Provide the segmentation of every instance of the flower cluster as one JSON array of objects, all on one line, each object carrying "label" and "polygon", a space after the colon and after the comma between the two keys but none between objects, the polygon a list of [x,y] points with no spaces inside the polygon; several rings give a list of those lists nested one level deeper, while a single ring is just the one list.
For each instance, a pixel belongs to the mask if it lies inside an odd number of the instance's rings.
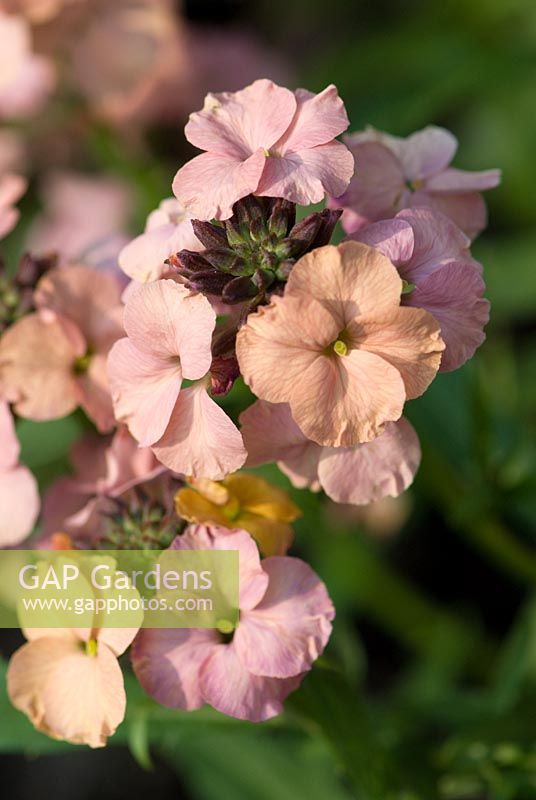
[{"label": "flower cluster", "polygon": [[[9,402],[18,416],[34,420],[53,420],[81,407],[98,431],[75,443],[72,475],[60,479],[45,491],[39,544],[45,547],[239,550],[240,622],[217,629],[66,632],[60,636],[29,632],[30,641],[12,659],[8,679],[9,695],[39,729],[58,737],[99,747],[114,730],[124,714],[124,693],[117,658],[133,640],[133,668],[144,689],[163,705],[192,710],[206,703],[229,715],[258,722],[281,712],[284,699],[296,688],[329,641],[334,610],[325,585],[305,562],[288,555],[300,510],[284,491],[241,469],[275,461],[295,487],[325,492],[334,502],[361,505],[400,495],[412,482],[421,458],[418,436],[404,415],[406,403],[424,393],[438,373],[461,367],[482,343],[489,310],[480,264],[470,255],[471,238],[485,226],[485,208],[480,191],[498,185],[499,172],[466,173],[449,166],[457,144],[449,132],[430,127],[404,140],[371,130],[337,141],[349,125],[345,109],[334,85],[317,94],[259,79],[241,91],[207,95],[203,109],[190,116],[185,137],[203,152],[177,170],[172,192],[149,217],[145,231],[123,247],[117,259],[123,273],[87,255],[101,233],[117,243],[107,210],[94,215],[89,237],[76,237],[74,201],[65,228],[50,219],[33,236],[58,248],[58,258],[27,256],[24,268],[0,285],[0,426],[9,445],[0,454],[0,498],[19,498],[25,510],[0,537],[3,546],[17,544],[31,530],[40,507],[33,479],[19,461]],[[6,175],[0,206],[0,230],[6,232],[17,222],[13,205],[23,188]],[[233,396],[255,398],[238,414],[223,400],[237,382],[247,384]],[[79,699],[74,692],[81,679],[91,683],[92,693]],[[298,208],[326,200],[326,208],[307,213]],[[340,217],[347,238],[332,243]],[[64,714],[61,694],[66,692],[73,709]]]}]

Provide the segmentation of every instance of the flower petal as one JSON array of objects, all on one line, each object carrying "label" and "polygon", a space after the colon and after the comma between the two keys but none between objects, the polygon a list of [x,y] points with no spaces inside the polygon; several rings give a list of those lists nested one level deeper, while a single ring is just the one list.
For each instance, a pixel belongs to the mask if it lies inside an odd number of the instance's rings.
[{"label": "flower petal", "polygon": [[408,204],[413,207],[422,206],[429,206],[447,216],[472,240],[487,226],[487,209],[483,198],[479,192],[453,193],[442,194],[419,190],[411,195]]},{"label": "flower petal", "polygon": [[30,534],[37,519],[40,505],[39,495],[36,480],[26,467],[19,466],[4,472],[0,471],[0,506],[1,510],[0,523],[0,548],[10,547],[18,544]]},{"label": "flower petal", "polygon": [[7,402],[0,399],[0,440],[2,445],[0,449],[0,471],[4,471],[16,466],[19,458],[20,450],[20,445],[16,434],[14,421]]},{"label": "flower petal", "polygon": [[429,126],[400,141],[397,154],[402,164],[405,176],[409,180],[421,180],[436,174],[445,169],[452,160],[456,152],[458,143],[455,137],[448,130],[435,126]]},{"label": "flower petal", "polygon": [[281,154],[294,153],[328,143],[348,128],[349,122],[343,101],[338,94],[337,88],[332,84],[318,94],[302,89],[295,90],[295,96],[297,105],[294,117],[288,129],[274,146],[274,151]]},{"label": "flower petal", "polygon": [[501,170],[497,169],[493,169],[484,171],[467,171],[454,168],[448,168],[437,174],[433,175],[427,179],[425,186],[428,191],[435,192],[450,192],[458,194],[464,192],[478,192],[488,190],[497,187],[501,180]]},{"label": "flower petal", "polygon": [[397,220],[403,220],[412,227],[414,238],[414,252],[400,270],[400,274],[409,282],[417,283],[447,261],[460,260],[469,261],[471,257],[469,252],[470,240],[450,218],[431,208],[412,208],[402,210],[397,216]]},{"label": "flower petal", "polygon": [[361,228],[348,238],[361,242],[375,248],[398,267],[411,259],[414,249],[414,235],[412,227],[406,219],[400,219],[398,214],[397,218],[376,222]]}]

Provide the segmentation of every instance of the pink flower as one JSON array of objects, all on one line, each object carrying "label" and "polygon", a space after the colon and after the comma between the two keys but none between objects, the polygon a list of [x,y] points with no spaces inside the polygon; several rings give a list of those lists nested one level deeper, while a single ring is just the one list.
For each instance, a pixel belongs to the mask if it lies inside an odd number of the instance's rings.
[{"label": "pink flower", "polygon": [[[161,280],[137,287],[130,292],[124,315],[124,325],[127,336],[113,346],[109,359],[109,374],[117,420],[125,422],[140,445],[151,446],[158,460],[175,472],[217,480],[242,466],[246,456],[241,437],[234,424],[208,394],[207,387],[210,383],[211,339],[216,317],[207,299],[201,295],[191,294],[187,289],[171,280]],[[180,390],[183,378],[196,382],[191,387]]]},{"label": "pink flower", "polygon": [[431,209],[422,208],[402,210],[394,219],[375,223],[360,229],[352,238],[373,246],[391,259],[406,282],[416,287],[402,296],[402,305],[427,309],[439,323],[446,347],[441,360],[440,371],[450,371],[457,368],[470,358],[485,339],[483,329],[489,318],[489,302],[483,298],[485,288],[480,264],[472,259],[469,250],[470,241],[450,219]]},{"label": "pink flower", "polygon": [[52,64],[45,58],[32,53],[29,26],[22,17],[9,15],[0,10],[0,117],[4,119],[31,116],[40,110],[54,86],[55,76]]},{"label": "pink flower", "polygon": [[340,245],[318,248],[298,261],[290,274],[284,296],[273,298],[270,304],[251,315],[237,336],[237,355],[244,378],[256,396],[274,403],[289,403],[293,418],[306,436],[319,444],[334,447],[351,446],[375,439],[384,429],[385,423],[399,419],[405,400],[419,396],[435,377],[444,345],[439,336],[439,327],[431,315],[419,309],[401,308],[402,281],[391,262],[372,248],[352,242]]},{"label": "pink flower", "polygon": [[317,95],[302,89],[293,92],[263,78],[237,93],[207,94],[203,110],[191,115],[185,130],[187,139],[195,146],[206,151],[182,167],[174,178],[173,189],[182,206],[198,219],[228,219],[232,214],[233,203],[249,194],[282,198],[305,205],[321,201],[326,193],[339,196],[347,187],[353,172],[353,159],[348,149],[334,138],[348,127],[348,120],[344,106],[333,84]]},{"label": "pink flower", "polygon": [[299,559],[281,556],[269,557],[261,562],[253,539],[244,531],[227,532],[215,527],[190,526],[184,535],[175,540],[173,547],[181,549],[230,549],[240,551],[240,621],[229,642],[215,629],[148,629],[141,631],[134,643],[132,655],[135,672],[145,690],[163,705],[190,710],[208,703],[226,715],[257,722],[280,714],[286,696],[298,687],[304,675],[323,651],[329,639],[334,610],[325,586],[309,566]]},{"label": "pink flower", "polygon": [[7,403],[0,401],[0,513],[0,547],[9,547],[20,544],[32,530],[38,516],[40,503],[36,481],[28,469],[18,463],[19,459],[20,448],[11,414]]},{"label": "pink flower", "polygon": [[20,214],[14,205],[22,196],[25,192],[27,187],[27,183],[25,179],[18,175],[9,173],[0,176],[0,240],[11,232],[18,222]]},{"label": "pink flower", "polygon": [[346,141],[356,159],[356,172],[347,191],[341,196],[334,195],[333,206],[345,209],[341,220],[347,233],[353,233],[365,224],[394,216],[401,208],[427,206],[447,215],[472,239],[485,227],[487,220],[486,208],[480,192],[499,185],[501,175],[499,170],[469,172],[449,167],[457,148],[457,139],[445,129],[430,126],[405,138],[394,137],[371,128],[361,133],[348,135]]},{"label": "pink flower", "polygon": [[162,200],[159,206],[148,217],[144,233],[137,237],[123,248],[119,256],[119,264],[122,270],[131,278],[140,282],[149,282],[163,277],[166,271],[165,259],[185,248],[192,251],[199,251],[204,248],[195,235],[191,223],[191,217],[180,205],[175,198]]},{"label": "pink flower", "polygon": [[159,464],[149,448],[141,448],[124,427],[120,427],[112,437],[100,437],[89,434],[76,443],[71,454],[74,476],[58,478],[45,493],[43,505],[43,528],[40,540],[41,546],[48,546],[51,536],[60,531],[69,534],[76,542],[94,539],[101,534],[102,514],[113,509],[110,499],[120,497],[136,486],[165,472],[165,468]]},{"label": "pink flower", "polygon": [[25,631],[29,641],[14,653],[10,661],[7,674],[7,689],[12,704],[28,716],[35,728],[53,738],[65,740],[75,744],[86,744],[93,748],[104,746],[124,717],[126,702],[122,671],[117,660],[135,636],[137,629],[77,629],[54,628]]},{"label": "pink flower", "polygon": [[81,260],[88,265],[117,267],[117,255],[128,240],[125,234],[130,210],[130,199],[128,187],[118,180],[91,176],[72,172],[58,172],[47,175],[41,191],[46,210],[30,231],[29,244],[31,250],[41,253],[57,252],[63,263]]},{"label": "pink flower", "polygon": [[115,424],[106,373],[106,358],[112,344],[121,336],[120,313],[120,287],[113,276],[86,266],[70,266],[49,271],[40,281],[35,292],[35,300],[38,311],[24,317],[9,328],[0,340],[0,384],[7,399],[15,404],[15,409],[20,416],[36,420],[46,420],[58,418],[70,413],[80,405],[101,431],[111,430]]},{"label": "pink flower", "polygon": [[301,488],[307,487],[315,491],[322,488],[330,498],[339,503],[362,505],[390,496],[395,497],[402,493],[412,482],[419,465],[421,453],[417,435],[408,421],[402,418],[396,422],[387,423],[384,432],[372,441],[352,447],[323,447],[306,438],[293,419],[288,404],[273,404],[258,400],[241,415],[242,433],[248,454],[247,466],[253,466],[276,461],[278,466],[289,478],[294,486]]}]

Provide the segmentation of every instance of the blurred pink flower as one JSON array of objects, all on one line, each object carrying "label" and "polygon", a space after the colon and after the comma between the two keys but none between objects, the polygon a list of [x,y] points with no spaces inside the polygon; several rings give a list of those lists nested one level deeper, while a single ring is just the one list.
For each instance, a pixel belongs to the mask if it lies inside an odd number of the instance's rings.
[{"label": "blurred pink flower", "polygon": [[307,487],[315,491],[322,488],[330,498],[339,503],[364,505],[388,496],[397,497],[411,484],[420,462],[420,448],[417,435],[408,421],[402,418],[396,422],[387,423],[383,432],[373,441],[351,447],[323,447],[307,439],[293,419],[288,404],[273,404],[258,400],[240,415],[241,429],[248,455],[247,466],[253,466],[276,461],[278,466],[289,478],[294,486],[301,488]]},{"label": "blurred pink flower", "polygon": [[239,551],[240,599],[240,622],[231,635],[227,630],[227,640],[215,629],[147,629],[140,632],[133,645],[132,656],[135,673],[145,690],[160,703],[173,708],[194,709],[206,703],[231,716],[257,722],[280,714],[286,696],[298,687],[304,675],[323,651],[330,637],[334,609],[325,586],[307,564],[296,558],[277,556],[260,561],[257,547],[248,533],[242,530],[230,532],[216,527],[190,526],[183,536],[177,537],[172,547],[180,549],[218,549]]},{"label": "blurred pink flower", "polygon": [[7,673],[7,691],[13,705],[28,716],[35,728],[53,738],[69,741],[74,744],[86,744],[94,748],[103,746],[124,718],[126,699],[122,672],[117,659],[126,650],[138,629],[78,629],[52,628],[26,630],[28,642],[15,652],[10,661]]},{"label": "blurred pink flower", "polygon": [[0,9],[0,118],[14,118],[30,116],[38,112],[44,104],[55,84],[55,72],[49,60],[32,52],[29,26],[24,18],[7,14]]},{"label": "blurred pink flower", "polygon": [[489,303],[483,296],[485,289],[481,265],[472,259],[469,250],[470,241],[449,218],[428,208],[404,209],[394,219],[374,223],[361,229],[350,238],[372,245],[393,261],[403,279],[416,288],[403,295],[401,304],[428,310],[440,325],[442,338],[446,346],[441,360],[440,371],[452,371],[470,359],[485,339],[483,329],[489,318]]},{"label": "blurred pink flower", "polygon": [[400,210],[407,207],[428,206],[447,215],[472,239],[485,227],[487,220],[486,208],[480,192],[498,186],[501,175],[500,170],[470,172],[449,167],[457,148],[457,141],[451,133],[439,127],[430,126],[405,138],[394,137],[371,128],[363,132],[349,135],[345,140],[356,160],[356,172],[346,192],[340,196],[334,195],[330,203],[333,207],[344,208],[342,223],[347,233],[353,233],[365,224],[394,216]]},{"label": "blurred pink flower", "polygon": [[27,187],[27,181],[19,175],[7,173],[0,177],[0,239],[4,238],[16,225],[20,216],[20,212],[13,206],[22,196],[25,192]]},{"label": "blurred pink flower", "polygon": [[[212,400],[207,391],[210,382],[211,342],[216,316],[205,296],[193,294],[172,280],[161,280],[135,287],[129,294],[124,315],[124,325],[127,336],[115,344],[109,356],[109,374],[117,420],[125,422],[140,445],[151,446],[158,460],[175,472],[217,480],[241,467],[246,457],[240,434],[225,412]],[[183,378],[196,382],[192,386],[181,390]]]},{"label": "blurred pink flower", "polygon": [[120,497],[139,484],[148,481],[165,472],[165,468],[159,464],[149,448],[141,448],[124,427],[120,427],[112,437],[100,437],[89,434],[76,443],[70,456],[75,475],[58,478],[44,494],[42,514],[43,527],[40,539],[40,546],[48,546],[53,535],[58,532],[68,533],[76,544],[94,539],[101,534],[102,514],[114,509],[109,500]]},{"label": "blurred pink flower", "polygon": [[130,212],[131,200],[128,186],[118,180],[92,176],[71,172],[55,172],[47,176],[42,187],[41,194],[45,210],[37,220],[30,232],[29,246],[33,252],[44,253],[57,252],[63,263],[79,260],[93,266],[117,268],[117,256],[128,240],[125,233]]},{"label": "blurred pink flower", "polygon": [[321,201],[327,193],[338,195],[345,190],[353,173],[353,159],[348,149],[334,138],[348,127],[348,120],[344,106],[333,84],[317,95],[302,89],[293,92],[263,78],[236,93],[207,94],[203,110],[191,115],[185,130],[188,141],[206,152],[196,157],[180,169],[174,179],[173,190],[180,202],[194,217],[205,220],[214,218],[227,219],[232,215],[232,206],[239,199],[251,193],[263,196],[280,197],[304,205]]},{"label": "blurred pink flower", "polygon": [[17,545],[27,537],[32,530],[38,516],[40,503],[36,480],[27,468],[19,464],[20,445],[16,436],[14,423],[7,403],[0,399],[0,507],[1,511],[0,520],[0,547],[9,547]]},{"label": "blurred pink flower", "polygon": [[196,251],[202,250],[203,246],[194,233],[191,223],[191,218],[174,197],[162,201],[157,209],[151,212],[147,220],[145,231],[124,247],[119,255],[119,266],[131,278],[140,282],[154,281],[164,276],[166,271],[165,260],[179,251],[185,249]]},{"label": "blurred pink flower", "polygon": [[21,14],[33,24],[37,25],[47,22],[59,13],[62,8],[68,6],[86,2],[86,0],[4,0],[3,5],[8,12]]},{"label": "blurred pink flower", "polygon": [[289,402],[293,418],[306,436],[319,444],[335,447],[354,445],[372,440],[384,430],[385,423],[400,418],[405,400],[419,396],[435,377],[444,347],[439,335],[439,328],[432,316],[425,311],[400,307],[402,283],[392,262],[370,247],[347,241],[341,245],[318,248],[300,259],[292,268],[283,297],[273,297],[270,305],[249,316],[237,337],[237,356],[244,379],[257,396],[274,403]]},{"label": "blurred pink flower", "polygon": [[120,287],[115,278],[94,268],[82,266],[69,266],[51,270],[40,280],[35,293],[35,301],[38,311],[24,317],[10,327],[0,340],[0,385],[6,398],[15,404],[15,409],[21,416],[36,420],[57,419],[71,412],[80,405],[101,431],[111,431],[115,423],[106,374],[106,360],[110,347],[122,334],[121,322]]}]

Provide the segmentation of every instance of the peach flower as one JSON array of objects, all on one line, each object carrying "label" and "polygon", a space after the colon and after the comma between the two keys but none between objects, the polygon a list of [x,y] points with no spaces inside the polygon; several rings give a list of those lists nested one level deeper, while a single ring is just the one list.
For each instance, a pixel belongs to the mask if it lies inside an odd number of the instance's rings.
[{"label": "peach flower", "polygon": [[14,423],[7,403],[0,400],[0,507],[1,511],[0,520],[0,547],[9,547],[20,544],[31,531],[37,519],[40,504],[36,480],[27,468],[19,464],[20,445],[16,436]]}]

